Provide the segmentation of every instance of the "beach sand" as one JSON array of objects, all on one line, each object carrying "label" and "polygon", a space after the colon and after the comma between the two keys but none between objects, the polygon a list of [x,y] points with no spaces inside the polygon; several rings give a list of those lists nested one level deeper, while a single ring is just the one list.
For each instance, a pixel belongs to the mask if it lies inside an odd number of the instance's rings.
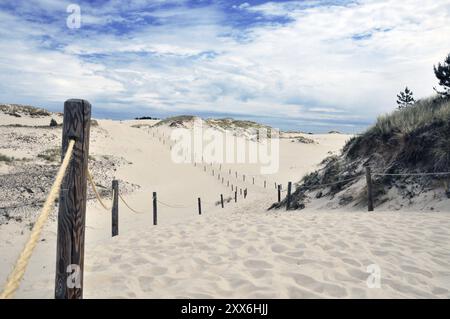
[{"label": "beach sand", "polygon": [[[316,209],[312,208],[301,211],[267,211],[268,207],[278,199],[274,183],[286,185],[288,181],[296,182],[306,173],[314,170],[323,158],[338,151],[351,136],[339,134],[309,135],[317,144],[302,144],[284,138],[280,143],[280,170],[271,176],[258,175],[259,167],[251,164],[224,164],[221,171],[218,164],[204,172],[203,166],[190,164],[176,164],[171,161],[168,146],[152,135],[153,129],[131,127],[138,122],[101,120],[99,124],[108,134],[91,141],[91,155],[113,154],[125,157],[131,164],[118,168],[113,177],[140,185],[140,189],[124,197],[126,201],[144,214],[134,214],[120,202],[119,236],[111,238],[111,215],[95,201],[88,201],[85,258],[84,297],[92,298],[450,298],[450,221],[448,212],[380,212],[368,213],[361,209],[349,211]],[[56,224],[54,220],[48,222],[16,297],[21,298],[53,298],[56,240]],[[4,282],[22,248],[29,230],[23,223],[12,222],[0,226],[0,283]],[[239,195],[238,202],[227,202],[224,209],[215,204],[223,193],[226,199],[233,195],[226,180],[249,192],[246,199]],[[152,226],[152,194],[155,190],[158,194],[158,226]],[[369,267],[380,271],[380,287],[374,287]],[[229,168],[247,176],[246,182],[228,173]],[[200,217],[197,210],[197,197],[202,197],[203,213]],[[217,177],[218,172],[226,179],[224,185]],[[255,186],[249,177],[256,174]],[[267,188],[263,187],[263,180],[267,180]],[[163,206],[162,202],[178,208]],[[215,168],[215,177],[210,173]]]}]

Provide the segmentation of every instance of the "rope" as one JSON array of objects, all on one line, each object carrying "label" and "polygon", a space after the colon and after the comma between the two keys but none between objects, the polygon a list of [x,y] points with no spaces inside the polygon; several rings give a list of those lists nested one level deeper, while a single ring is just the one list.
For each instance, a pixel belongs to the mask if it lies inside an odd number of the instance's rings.
[{"label": "rope", "polygon": [[4,289],[0,296],[0,299],[12,298],[19,286],[24,274],[29,261],[38,241],[43,227],[48,217],[52,210],[54,202],[58,195],[64,177],[72,155],[75,141],[70,139],[67,150],[54,182],[40,214],[37,219],[30,234],[29,238],[17,261],[13,270],[9,276]]},{"label": "rope", "polygon": [[185,206],[179,205],[175,205],[177,204],[171,205],[163,202],[158,199],[157,198],[157,202],[167,207],[178,209],[190,208],[196,206],[194,205]]},{"label": "rope", "polygon": [[130,207],[121,195],[120,192],[118,195],[121,200],[126,206],[128,208],[133,212],[137,214],[144,214],[144,212],[137,211]]},{"label": "rope", "polygon": [[87,170],[87,174],[89,182],[92,187],[96,197],[99,202],[104,209],[108,211],[112,209],[111,208],[106,206],[102,200],[98,192],[94,182],[91,174],[89,170]]},{"label": "rope", "polygon": [[450,172],[438,172],[434,173],[397,173],[393,174],[375,173],[371,175],[378,176],[435,176],[450,175]]}]

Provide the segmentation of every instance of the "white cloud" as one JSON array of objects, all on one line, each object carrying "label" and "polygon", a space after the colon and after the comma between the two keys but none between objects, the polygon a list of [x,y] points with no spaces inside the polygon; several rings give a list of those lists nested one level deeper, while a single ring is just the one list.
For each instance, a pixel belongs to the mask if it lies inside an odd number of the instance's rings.
[{"label": "white cloud", "polygon": [[[156,10],[143,10],[146,1],[133,2],[133,13],[125,18],[119,2],[112,1],[101,7],[82,7],[86,28],[76,32],[65,29],[57,22],[51,24],[24,21],[5,12],[0,13],[0,59],[1,101],[16,102],[17,97],[39,98],[51,101],[73,97],[88,97],[102,107],[146,107],[169,111],[190,110],[306,119],[352,121],[371,119],[377,114],[395,108],[395,94],[408,84],[419,97],[430,95],[436,82],[431,68],[450,52],[450,3],[445,0],[366,0],[344,6],[340,5],[320,5],[319,1],[292,1],[287,3],[273,2],[253,7],[245,2],[234,7],[240,11],[262,14],[274,23],[258,23],[238,28],[228,21],[234,17],[228,16],[218,4],[192,8],[184,1],[178,1],[179,6],[160,7],[164,1],[151,2]],[[141,26],[121,35],[106,28],[111,23],[134,23]],[[276,18],[289,18],[291,23],[278,23]],[[43,44],[42,37],[50,38],[47,49]],[[58,7],[55,1],[48,1],[49,8]],[[155,19],[159,23],[149,24],[146,19]],[[60,42],[54,48],[52,41]],[[25,11],[31,14],[32,10],[27,7]]]}]

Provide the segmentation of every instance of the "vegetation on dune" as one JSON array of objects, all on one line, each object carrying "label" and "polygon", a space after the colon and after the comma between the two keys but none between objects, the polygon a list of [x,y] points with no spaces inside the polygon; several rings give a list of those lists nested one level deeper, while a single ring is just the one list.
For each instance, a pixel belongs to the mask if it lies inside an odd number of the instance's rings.
[{"label": "vegetation on dune", "polygon": [[[445,172],[450,170],[450,98],[435,97],[421,100],[410,107],[402,108],[390,114],[380,116],[375,124],[364,133],[349,140],[343,148],[341,155],[328,157],[321,163],[322,168],[306,176],[301,180],[293,196],[292,209],[304,208],[305,200],[309,194],[319,198],[325,196],[334,197],[365,177],[365,166],[370,166],[373,172],[389,174],[406,173],[426,173]],[[410,185],[416,181],[419,186],[418,193],[424,190],[448,185],[447,176],[378,176],[373,178],[374,198],[378,204],[387,199],[383,197],[391,187],[397,187],[413,197],[404,185]],[[366,200],[366,187],[345,200],[341,198],[343,203],[363,204]],[[280,207],[286,204],[284,200],[282,203],[273,205],[273,207]]]},{"label": "vegetation on dune", "polygon": [[0,153],[0,162],[4,162],[9,163],[14,161],[14,158],[12,157],[10,157]]},{"label": "vegetation on dune", "polygon": [[21,117],[21,114],[26,115],[28,115],[34,117],[46,116],[50,116],[51,114],[50,112],[44,109],[31,106],[15,104],[0,104],[0,111],[6,114],[13,115],[11,116]]}]

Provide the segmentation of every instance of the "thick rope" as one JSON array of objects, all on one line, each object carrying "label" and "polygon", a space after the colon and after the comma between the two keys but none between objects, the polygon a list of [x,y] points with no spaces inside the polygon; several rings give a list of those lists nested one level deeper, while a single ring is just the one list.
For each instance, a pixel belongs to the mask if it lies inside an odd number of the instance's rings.
[{"label": "thick rope", "polygon": [[144,212],[137,211],[130,207],[121,195],[120,192],[118,195],[121,200],[126,206],[129,209],[133,212],[137,214],[144,214]]},{"label": "thick rope", "polygon": [[40,214],[37,219],[30,234],[29,238],[17,261],[13,270],[9,276],[3,291],[0,296],[0,299],[7,299],[12,298],[18,288],[26,270],[28,263],[40,237],[41,232],[46,221],[53,208],[54,203],[59,193],[61,185],[71,158],[75,141],[71,140],[68,145],[67,151],[63,160],[51,189]]},{"label": "thick rope", "polygon": [[105,205],[100,196],[98,192],[94,182],[91,174],[89,170],[87,170],[87,173],[88,179],[92,187],[96,197],[99,202],[104,209],[108,211],[112,209],[111,208]]}]

